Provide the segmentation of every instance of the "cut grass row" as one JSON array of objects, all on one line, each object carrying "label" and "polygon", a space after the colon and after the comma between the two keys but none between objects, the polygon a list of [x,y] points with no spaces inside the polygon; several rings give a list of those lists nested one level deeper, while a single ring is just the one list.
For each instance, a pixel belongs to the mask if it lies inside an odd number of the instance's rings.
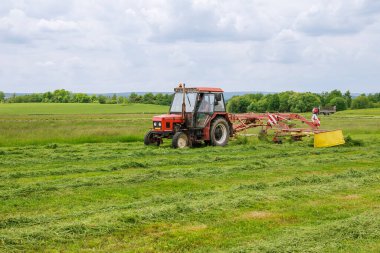
[{"label": "cut grass row", "polygon": [[69,145],[2,148],[0,197],[0,247],[6,251],[26,250],[111,251],[173,251],[230,251],[234,252],[269,251],[279,252],[308,250],[312,252],[320,252],[322,248],[334,251],[375,251],[380,248],[378,186],[380,182],[379,151],[374,144],[363,147],[346,147],[316,150],[303,143],[278,145],[259,143],[244,145],[231,145],[226,148],[201,148],[178,151],[168,148],[144,147],[138,144],[106,143],[102,144]]},{"label": "cut grass row", "polygon": [[[0,114],[0,146],[15,146],[56,143],[69,143],[73,144],[88,143],[113,142],[127,142],[142,141],[145,133],[152,125],[152,116],[155,114],[133,114],[135,106],[141,109],[150,106],[150,110],[155,110],[160,109],[159,113],[164,113],[168,107],[155,106],[149,105],[128,105],[124,107],[120,105],[108,105],[86,104],[85,106],[94,106],[90,111],[95,114],[80,114],[67,115],[63,114],[29,115],[16,115]],[[361,110],[356,110],[357,115],[351,114],[355,111],[344,111],[331,116],[321,116],[322,129],[333,129],[338,128],[343,129],[345,135],[349,135],[363,139],[380,139],[380,131],[379,120],[376,115],[380,114],[380,109],[370,109],[370,111],[364,114]],[[67,112],[72,112],[71,106],[81,106],[81,104],[32,104],[40,106],[56,106],[61,107],[68,106]],[[102,110],[99,109],[100,106],[112,106],[112,114],[102,114]],[[10,108],[19,104],[0,104],[0,106],[7,106]],[[124,109],[124,114],[114,114],[120,108]],[[259,129],[250,130],[251,133],[257,133]],[[76,111],[79,113],[83,113],[83,108]],[[41,112],[35,108],[33,113]],[[364,116],[372,112],[373,116]]]}]

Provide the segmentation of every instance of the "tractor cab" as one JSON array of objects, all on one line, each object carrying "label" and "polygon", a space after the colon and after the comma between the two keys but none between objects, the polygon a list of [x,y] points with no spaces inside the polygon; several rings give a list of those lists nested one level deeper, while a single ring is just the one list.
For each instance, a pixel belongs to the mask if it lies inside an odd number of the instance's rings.
[{"label": "tractor cab", "polygon": [[175,114],[182,115],[182,110],[183,96],[185,96],[185,107],[184,122],[188,128],[201,128],[205,127],[206,122],[213,116],[214,112],[219,112],[226,113],[225,106],[223,95],[223,90],[219,89],[211,88],[203,88],[193,88],[185,89],[185,95],[183,95],[183,89],[179,88],[176,88],[172,104],[170,108],[170,113],[171,115]]},{"label": "tractor cab", "polygon": [[[217,131],[220,136],[216,136],[222,146],[226,145],[229,137],[232,132],[232,125],[229,121],[226,111],[225,103],[222,89],[218,88],[196,87],[198,88],[185,88],[185,84],[180,84],[180,86],[174,89],[174,97],[168,114],[156,116],[153,117],[153,129],[146,134],[144,141],[146,145],[154,143],[158,145],[162,143],[163,138],[173,139],[173,146],[177,147],[189,146],[202,141],[209,144],[218,145],[218,142],[214,141],[211,135],[211,125],[216,118],[222,118],[225,124],[224,132]],[[182,145],[178,146],[175,135],[180,132],[182,137],[187,140],[181,143]],[[222,142],[219,138],[223,138]]]}]

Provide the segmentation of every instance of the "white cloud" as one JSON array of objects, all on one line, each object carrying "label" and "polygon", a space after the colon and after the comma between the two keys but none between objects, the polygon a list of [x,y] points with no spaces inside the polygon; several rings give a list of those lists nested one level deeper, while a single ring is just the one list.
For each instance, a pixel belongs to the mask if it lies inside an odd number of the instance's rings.
[{"label": "white cloud", "polygon": [[314,36],[325,35],[335,35],[357,33],[362,31],[367,26],[373,23],[380,10],[378,1],[366,1],[360,0],[348,1],[338,0],[336,1],[323,1],[314,5],[308,10],[300,14],[297,18],[294,25],[295,28],[306,33]]},{"label": "white cloud", "polygon": [[0,28],[1,38],[5,41],[9,43],[30,43],[36,40],[41,40],[47,39],[54,40],[58,37],[54,32],[60,33],[67,32],[79,31],[79,25],[75,22],[71,21],[67,21],[59,19],[54,19],[50,20],[33,18],[26,15],[25,11],[18,9],[10,9],[7,15],[0,18]]},{"label": "white cloud", "polygon": [[37,67],[38,66],[45,67],[50,67],[55,65],[56,64],[52,61],[38,61],[40,62],[36,62]]},{"label": "white cloud", "polygon": [[137,90],[154,91],[169,90],[180,81],[196,85],[222,86],[226,90],[312,90],[349,89],[359,92],[378,91],[379,72],[376,68],[380,62],[380,2],[374,0],[296,1],[256,0],[219,1],[213,0],[192,0],[177,1],[173,0],[119,1],[86,0],[76,1],[35,0],[4,0],[0,6],[0,90],[25,92],[42,91],[64,88],[74,91],[103,92]]},{"label": "white cloud", "polygon": [[72,21],[54,20],[49,20],[41,19],[43,20],[39,20],[36,25],[38,30],[49,32],[58,32],[75,31],[79,29],[78,25],[77,23]]}]

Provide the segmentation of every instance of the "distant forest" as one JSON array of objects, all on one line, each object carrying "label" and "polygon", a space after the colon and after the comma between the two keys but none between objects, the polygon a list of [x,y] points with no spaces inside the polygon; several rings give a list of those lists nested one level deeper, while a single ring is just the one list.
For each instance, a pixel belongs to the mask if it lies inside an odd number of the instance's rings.
[{"label": "distant forest", "polygon": [[23,95],[17,95],[15,94],[7,98],[6,99],[4,93],[0,91],[0,101],[7,103],[89,103],[112,104],[142,103],[147,104],[170,105],[173,95],[158,93],[160,94],[147,93],[143,95],[139,95],[136,93],[131,93],[128,97],[122,96],[118,96],[115,94],[111,96],[99,95],[90,95],[83,93],[73,93],[69,91],[62,89],[51,92],[39,93],[35,93]]},{"label": "distant forest", "polygon": [[[368,94],[370,95],[362,94],[353,98],[348,90],[343,94],[340,90],[332,90],[334,91],[320,93],[302,92],[304,93],[289,91],[272,94],[263,94],[259,93],[234,96],[227,101],[227,111],[236,113],[253,112],[304,112],[311,111],[313,107],[336,106],[337,111],[345,110],[350,108],[357,109],[380,107],[380,93]],[[112,104],[142,103],[147,104],[170,105],[173,95],[171,94],[161,94],[145,93],[143,96],[136,93],[131,93],[128,97],[115,95],[110,96],[98,95],[90,95],[83,93],[73,93],[64,89],[60,89],[52,92],[25,94],[27,95],[14,95],[6,98],[4,93],[0,91],[0,102],[7,103],[89,103]]]},{"label": "distant forest", "polygon": [[264,94],[250,94],[232,97],[228,102],[227,108],[229,112],[241,113],[248,112],[306,112],[311,111],[313,107],[329,107],[336,106],[336,110],[339,111],[345,110],[350,108],[355,109],[362,109],[367,108],[380,107],[380,93],[366,95],[365,93],[353,98],[348,90],[344,94],[338,90],[334,90],[330,92],[317,93],[303,92],[305,93],[289,91],[272,94],[262,95]]}]

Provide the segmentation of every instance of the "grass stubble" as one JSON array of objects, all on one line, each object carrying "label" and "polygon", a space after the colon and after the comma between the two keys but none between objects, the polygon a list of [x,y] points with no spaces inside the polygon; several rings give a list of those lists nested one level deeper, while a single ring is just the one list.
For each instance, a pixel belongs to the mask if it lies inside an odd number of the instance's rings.
[{"label": "grass stubble", "polygon": [[[353,111],[322,118],[322,123],[331,128],[343,128],[345,134],[350,136],[348,145],[323,149],[313,149],[307,140],[279,145],[258,141],[254,136],[242,141],[233,141],[226,148],[208,147],[180,150],[171,149],[168,142],[161,147],[144,147],[141,142],[113,140],[90,143],[73,138],[66,143],[52,138],[37,144],[9,142],[0,146],[0,252],[43,251],[130,252],[378,252],[380,248],[380,145],[379,111],[372,111],[366,114],[361,111],[354,117]],[[93,122],[95,128],[103,126],[106,132],[117,126],[112,121],[126,115],[102,115],[106,120],[96,120],[100,115],[75,116],[89,123],[70,122],[79,129]],[[39,125],[41,120],[39,116],[23,115],[21,117],[34,118]],[[120,131],[114,136],[128,136],[120,125]],[[64,129],[66,123],[58,123],[56,129]],[[142,138],[142,132],[136,132],[137,138]],[[95,138],[98,134],[94,132],[89,135]],[[29,136],[26,130],[24,139]],[[146,126],[151,119],[146,119]]]}]

